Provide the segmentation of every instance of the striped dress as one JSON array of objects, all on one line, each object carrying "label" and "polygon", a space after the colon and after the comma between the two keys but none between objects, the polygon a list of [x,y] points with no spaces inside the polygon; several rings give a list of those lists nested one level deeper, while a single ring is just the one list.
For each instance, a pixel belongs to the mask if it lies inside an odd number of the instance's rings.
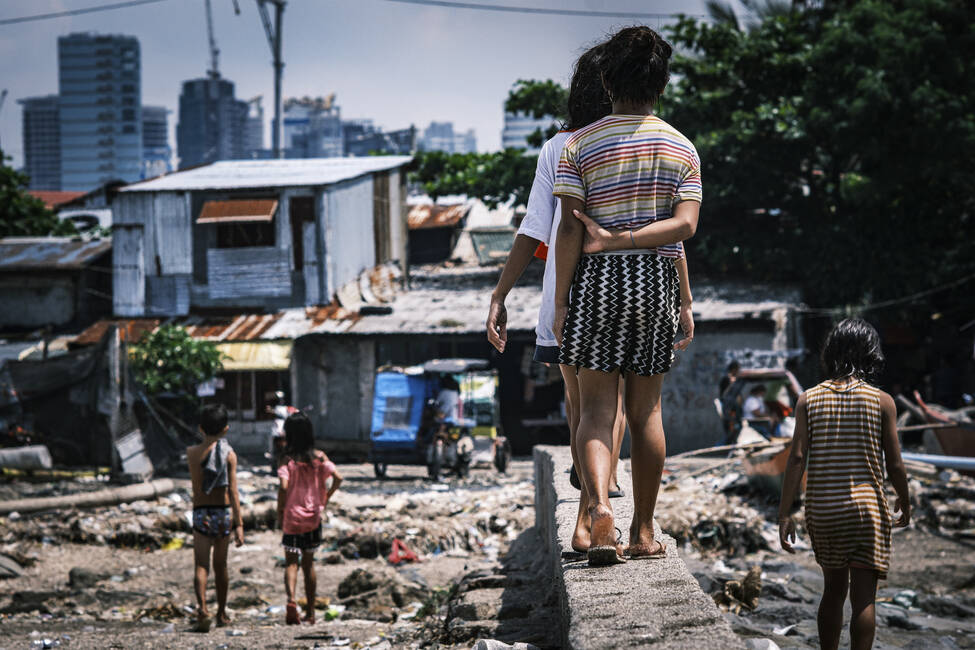
[{"label": "striped dress", "polygon": [[809,439],[809,454],[805,509],[807,526],[817,562],[826,569],[859,568],[875,569],[885,579],[888,571],[892,522],[884,489],[885,472],[883,459],[881,391],[860,380],[842,382],[831,380],[821,383],[806,392]]}]

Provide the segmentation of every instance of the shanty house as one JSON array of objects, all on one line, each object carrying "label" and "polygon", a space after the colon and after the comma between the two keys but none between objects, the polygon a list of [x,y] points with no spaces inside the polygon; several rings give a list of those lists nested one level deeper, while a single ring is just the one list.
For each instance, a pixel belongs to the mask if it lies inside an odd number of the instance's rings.
[{"label": "shanty house", "polygon": [[113,203],[115,311],[116,316],[181,316],[200,309],[252,308],[267,311],[292,307],[329,304],[345,285],[356,282],[363,271],[393,260],[406,265],[405,178],[402,167],[412,159],[396,155],[358,158],[223,161],[123,187]]},{"label": "shanty house", "polygon": [[[135,324],[149,330],[166,321],[184,326],[193,337],[214,340],[226,357],[212,397],[225,403],[234,415],[234,444],[254,453],[266,445],[266,408],[275,391],[284,391],[294,403],[292,348],[294,338],[338,313],[354,314],[359,304],[382,292],[383,278],[403,274],[407,261],[405,166],[412,158],[398,155],[353,158],[223,161],[123,187],[112,203],[114,241],[114,311],[123,332]],[[78,344],[92,343],[100,335],[98,326],[79,336]]]},{"label": "shanty house", "polygon": [[84,240],[80,238],[58,237],[10,237],[0,239],[0,330],[33,330],[45,328],[59,329],[83,327],[103,316],[111,313],[112,287],[111,258],[112,242],[110,238]]},{"label": "shanty house", "polygon": [[439,263],[450,258],[458,239],[470,206],[464,203],[445,205],[426,203],[411,206],[408,216],[409,240],[409,264]]}]

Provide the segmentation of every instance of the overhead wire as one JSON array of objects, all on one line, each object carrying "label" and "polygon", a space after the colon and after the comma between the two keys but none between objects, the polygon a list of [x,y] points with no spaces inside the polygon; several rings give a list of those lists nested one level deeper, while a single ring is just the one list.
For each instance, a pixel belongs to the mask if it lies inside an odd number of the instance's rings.
[{"label": "overhead wire", "polygon": [[385,0],[383,1],[405,4],[475,10],[513,13],[587,17],[610,18],[643,18],[657,20],[671,19],[683,15],[697,17],[705,17],[705,14],[669,13],[653,13],[634,11],[609,11],[564,9],[529,7],[517,5],[498,5],[475,2],[463,2],[448,0]]},{"label": "overhead wire", "polygon": [[5,25],[23,23],[100,12],[156,3],[168,1],[166,0],[128,0],[124,2],[118,2],[90,7],[17,17],[0,19],[0,26]]}]

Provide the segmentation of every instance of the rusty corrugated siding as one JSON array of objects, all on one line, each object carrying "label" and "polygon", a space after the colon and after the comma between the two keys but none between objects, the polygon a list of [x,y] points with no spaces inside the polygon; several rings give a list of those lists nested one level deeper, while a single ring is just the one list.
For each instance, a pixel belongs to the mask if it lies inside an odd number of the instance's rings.
[{"label": "rusty corrugated siding", "polygon": [[273,199],[256,199],[238,200],[213,200],[205,202],[197,220],[199,224],[227,222],[268,222],[272,220],[278,206],[278,201]]},{"label": "rusty corrugated siding", "polygon": [[469,207],[465,204],[459,204],[446,206],[432,205],[416,205],[410,209],[407,220],[409,229],[414,230],[456,226],[465,216]]},{"label": "rusty corrugated siding", "polygon": [[112,238],[86,240],[60,237],[27,238],[12,237],[0,239],[0,271],[19,270],[70,270],[83,268],[100,256],[110,251],[112,247]]}]

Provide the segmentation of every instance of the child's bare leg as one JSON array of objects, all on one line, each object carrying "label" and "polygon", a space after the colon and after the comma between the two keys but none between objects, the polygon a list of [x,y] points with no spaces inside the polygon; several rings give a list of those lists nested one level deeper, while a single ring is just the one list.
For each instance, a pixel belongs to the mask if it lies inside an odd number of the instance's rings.
[{"label": "child's bare leg", "polygon": [[614,423],[614,437],[611,466],[610,478],[611,484],[607,487],[611,491],[615,490],[619,484],[617,470],[623,439],[625,433],[626,423],[623,411],[623,407],[624,397],[623,393],[624,387],[624,382],[622,374],[620,378],[616,419]]},{"label": "child's bare leg", "polygon": [[631,466],[634,513],[629,532],[630,545],[651,548],[654,544],[653,518],[665,460],[666,446],[662,420],[660,400],[664,375],[639,376],[629,371],[625,383],[625,412],[631,435]]},{"label": "child's bare leg", "polygon": [[286,551],[285,556],[286,561],[285,574],[285,583],[287,602],[295,602],[296,598],[296,588],[297,574],[300,555],[290,551]]},{"label": "child's bare leg", "polygon": [[577,439],[577,432],[579,417],[579,387],[575,367],[560,365],[560,370],[563,378],[565,389],[565,402],[568,427],[570,432],[570,452],[574,466],[579,477],[581,489],[576,524],[570,546],[576,551],[586,551],[590,545],[590,523],[588,513],[589,499],[580,468]]},{"label": "child's bare leg", "polygon": [[836,650],[839,644],[843,621],[843,611],[849,584],[849,569],[829,569],[823,568],[824,582],[824,589],[818,612],[817,619],[821,650]]},{"label": "child's bare leg", "polygon": [[212,539],[194,530],[194,588],[197,601],[199,617],[209,617],[206,601],[206,587],[208,579],[210,560],[210,552]]},{"label": "child's bare leg", "polygon": [[303,553],[301,557],[301,566],[304,577],[304,584],[307,603],[306,610],[306,615],[308,619],[314,619],[317,587],[317,579],[314,561],[314,551],[310,550]]},{"label": "child's bare leg", "polygon": [[852,609],[852,614],[850,626],[851,650],[869,650],[872,646],[875,634],[875,605],[877,582],[877,572],[870,569],[850,568],[850,598]]},{"label": "child's bare leg", "polygon": [[227,563],[229,543],[232,536],[228,535],[214,540],[213,545],[213,568],[215,579],[218,606],[217,615],[217,621],[218,625],[229,623],[229,618],[226,613],[226,604],[227,600],[229,579]]}]

